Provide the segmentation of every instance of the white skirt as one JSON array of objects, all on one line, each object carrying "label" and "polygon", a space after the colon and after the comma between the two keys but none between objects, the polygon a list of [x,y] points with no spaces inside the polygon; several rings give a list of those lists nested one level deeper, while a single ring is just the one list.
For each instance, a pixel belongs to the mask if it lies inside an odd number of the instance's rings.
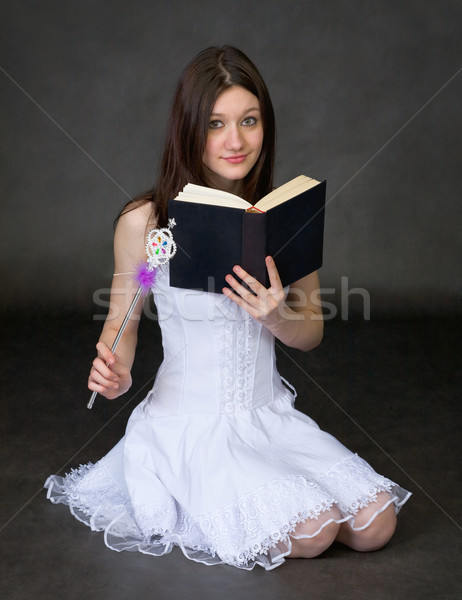
[{"label": "white skirt", "polygon": [[[115,551],[132,550],[158,556],[169,553],[176,544],[188,558],[210,565],[224,563],[251,570],[257,563],[268,570],[280,565],[291,550],[291,535],[300,523],[308,521],[310,534],[296,537],[314,537],[330,522],[348,522],[353,529],[364,529],[391,503],[397,512],[412,494],[390,480],[376,473],[369,464],[346,448],[331,435],[321,430],[313,420],[293,408],[291,394],[251,411],[232,414],[183,414],[150,416],[145,400],[132,412],[124,438],[103,458],[95,464],[83,465],[62,477],[52,475],[45,483],[51,502],[67,504],[75,517],[96,531],[104,531],[105,544]],[[360,509],[374,503],[381,492],[388,492],[389,502],[379,504],[368,522],[360,527],[355,526],[355,516]]]}]

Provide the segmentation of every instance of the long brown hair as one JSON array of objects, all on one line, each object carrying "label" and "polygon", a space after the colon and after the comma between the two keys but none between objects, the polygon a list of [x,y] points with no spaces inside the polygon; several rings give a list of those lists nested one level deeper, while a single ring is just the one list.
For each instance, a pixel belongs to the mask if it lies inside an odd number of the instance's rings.
[{"label": "long brown hair", "polygon": [[167,126],[166,137],[158,180],[153,188],[136,197],[125,206],[121,214],[148,202],[153,202],[153,214],[159,226],[166,226],[168,218],[168,201],[176,196],[187,182],[210,186],[202,159],[206,144],[209,127],[209,118],[217,98],[224,90],[235,85],[245,88],[258,98],[264,130],[264,137],[261,153],[256,163],[244,180],[243,197],[250,202],[254,203],[272,189],[275,146],[275,123],[273,107],[267,88],[258,70],[245,54],[232,46],[207,48],[198,54],[185,68],[180,78],[174,97]]}]

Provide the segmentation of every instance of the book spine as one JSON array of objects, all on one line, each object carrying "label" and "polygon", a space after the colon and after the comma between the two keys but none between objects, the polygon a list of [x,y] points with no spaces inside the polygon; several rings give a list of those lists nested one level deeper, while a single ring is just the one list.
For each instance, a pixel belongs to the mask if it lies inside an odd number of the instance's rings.
[{"label": "book spine", "polygon": [[242,267],[251,275],[266,287],[269,285],[267,271],[265,263],[266,253],[266,224],[267,222],[266,213],[244,212],[242,222]]},{"label": "book spine", "polygon": [[322,262],[326,184],[324,180],[323,182],[286,202],[269,210],[267,214],[267,227],[268,253],[272,255],[276,263],[283,286],[289,285],[321,267]]}]

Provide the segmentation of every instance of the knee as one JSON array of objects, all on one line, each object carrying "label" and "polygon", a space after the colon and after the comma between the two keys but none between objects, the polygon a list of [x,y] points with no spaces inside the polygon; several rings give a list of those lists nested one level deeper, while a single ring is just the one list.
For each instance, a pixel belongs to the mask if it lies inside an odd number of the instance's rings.
[{"label": "knee", "polygon": [[[323,527],[319,533],[310,538],[300,538],[302,539],[291,538],[292,548],[289,557],[294,558],[313,558],[321,554],[330,547],[338,534],[339,526],[337,523],[333,522]],[[298,527],[294,535],[304,535],[303,527]]]},{"label": "knee", "polygon": [[370,525],[363,530],[355,532],[351,545],[355,550],[364,552],[377,550],[385,546],[391,540],[396,528],[396,515],[393,505],[389,505],[383,512],[378,515]]},{"label": "knee", "polygon": [[[357,512],[354,522],[353,529],[348,522],[343,523],[340,528],[337,538],[338,541],[358,551],[372,551],[380,549],[388,543],[395,532],[396,526],[396,515],[393,503],[387,505],[390,501],[390,495],[385,492],[378,494],[376,502],[372,502],[366,507]],[[383,510],[378,514],[376,514],[379,509]],[[371,523],[367,525],[371,519],[373,519]]]}]

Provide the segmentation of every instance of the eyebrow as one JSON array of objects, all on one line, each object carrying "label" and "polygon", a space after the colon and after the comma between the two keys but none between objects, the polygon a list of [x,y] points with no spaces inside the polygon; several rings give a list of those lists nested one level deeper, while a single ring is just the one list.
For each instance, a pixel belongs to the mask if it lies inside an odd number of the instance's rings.
[{"label": "eyebrow", "polygon": [[[256,107],[251,107],[247,109],[241,114],[246,114],[253,111],[257,111],[260,112],[260,108]],[[212,112],[210,116],[215,116],[220,117],[225,116],[224,113],[220,113]]]}]

